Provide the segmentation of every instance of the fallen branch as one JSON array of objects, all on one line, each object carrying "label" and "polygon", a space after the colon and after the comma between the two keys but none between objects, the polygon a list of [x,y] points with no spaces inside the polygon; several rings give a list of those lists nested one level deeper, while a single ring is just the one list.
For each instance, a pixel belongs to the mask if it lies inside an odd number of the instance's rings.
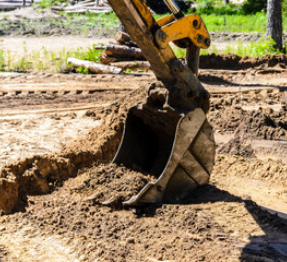
[{"label": "fallen branch", "polygon": [[75,58],[68,58],[67,63],[76,67],[81,67],[88,70],[93,73],[115,74],[120,74],[122,71],[122,69],[120,68],[101,64],[89,61],[77,59]]}]

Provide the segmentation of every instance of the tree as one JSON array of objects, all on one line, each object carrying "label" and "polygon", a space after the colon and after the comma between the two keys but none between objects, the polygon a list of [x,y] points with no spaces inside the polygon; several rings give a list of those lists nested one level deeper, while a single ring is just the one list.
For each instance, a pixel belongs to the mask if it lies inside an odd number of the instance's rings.
[{"label": "tree", "polygon": [[283,46],[282,41],[282,0],[268,0],[267,5],[267,37],[270,37],[277,43],[273,46],[277,49],[282,50]]},{"label": "tree", "polygon": [[230,1],[229,0],[225,0],[225,4],[228,5]]}]

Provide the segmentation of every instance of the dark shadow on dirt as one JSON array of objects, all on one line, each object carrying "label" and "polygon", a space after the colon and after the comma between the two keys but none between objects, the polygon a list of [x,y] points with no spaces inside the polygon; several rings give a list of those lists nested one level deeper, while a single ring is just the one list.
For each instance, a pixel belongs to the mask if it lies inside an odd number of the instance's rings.
[{"label": "dark shadow on dirt", "polygon": [[[245,200],[239,197],[233,195],[226,191],[217,188],[209,185],[199,189],[196,191],[188,204],[211,202],[211,203],[219,201],[244,203],[246,208],[263,231],[264,231],[265,235],[259,236],[254,236],[250,237],[250,243],[243,247],[240,259],[242,261],[287,261],[287,220],[281,218],[277,215],[264,210],[254,202],[250,200]],[[274,237],[276,231],[278,234],[278,238]],[[279,237],[285,234],[284,239]]]},{"label": "dark shadow on dirt", "polygon": [[[287,261],[287,220],[281,218],[263,209],[254,202],[250,200],[244,200],[229,193],[227,191],[221,190],[213,186],[208,185],[197,190],[188,204],[223,201],[226,202],[233,202],[244,203],[246,208],[263,231],[264,231],[265,235],[259,236],[254,236],[250,237],[250,243],[243,247],[240,259],[242,261]],[[279,235],[286,234],[284,238],[286,240],[280,239]],[[275,232],[278,232],[278,238],[274,238]]]},{"label": "dark shadow on dirt", "polygon": [[[240,260],[248,262],[253,261],[287,261],[287,220],[284,219],[263,209],[254,202],[250,200],[245,200],[239,197],[233,195],[226,191],[222,190],[210,185],[206,185],[198,189],[191,194],[189,198],[182,202],[172,203],[174,204],[189,205],[206,203],[227,202],[244,203],[246,208],[260,227],[265,233],[265,235],[249,237],[250,243],[243,247]],[[153,205],[143,208],[136,208],[136,214],[138,218],[143,217],[151,217],[155,215],[157,209],[163,205],[157,204],[158,205]],[[275,237],[278,231],[278,238]]]},{"label": "dark shadow on dirt", "polygon": [[27,195],[25,194],[21,194],[12,212],[13,213],[19,213],[17,212],[25,213],[28,206],[29,206],[28,199]]},{"label": "dark shadow on dirt", "polygon": [[[259,236],[254,236],[249,238],[250,243],[245,246],[242,251],[241,258],[240,256],[241,261],[287,261],[287,220],[283,219],[277,215],[272,214],[258,206],[252,201],[245,201],[246,208],[260,227],[264,231],[265,235]],[[274,237],[276,232],[278,232],[278,236]]]}]

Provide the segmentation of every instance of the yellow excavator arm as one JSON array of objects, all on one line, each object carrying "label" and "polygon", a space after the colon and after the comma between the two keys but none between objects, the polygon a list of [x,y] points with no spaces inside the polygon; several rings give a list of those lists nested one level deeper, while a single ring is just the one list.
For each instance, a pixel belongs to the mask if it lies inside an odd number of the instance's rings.
[{"label": "yellow excavator arm", "polygon": [[[170,83],[172,83],[172,88],[178,89],[173,93],[178,95],[181,93],[183,100],[185,96],[194,97],[192,102],[193,106],[198,105],[203,108],[205,112],[208,110],[208,93],[197,80],[194,76],[198,74],[198,60],[200,48],[208,48],[210,45],[210,38],[203,20],[197,15],[192,15],[184,16],[179,10],[175,3],[171,0],[165,0],[168,6],[174,12],[169,16],[165,17],[156,22],[143,0],[109,0],[110,5],[125,27],[127,31],[143,52],[146,58],[150,63],[153,70],[158,79],[164,83],[167,89],[171,88]],[[187,49],[187,64],[185,65],[177,59],[170,45],[168,45],[172,42],[179,46]],[[170,100],[177,99],[179,97],[173,97],[171,93]]]},{"label": "yellow excavator arm", "polygon": [[[184,15],[173,0],[164,0],[170,10],[171,14],[156,21],[143,0],[108,0],[111,6],[131,37],[143,52],[157,78],[162,82],[164,86],[159,86],[155,83],[151,85],[146,99],[129,109],[126,120],[125,129],[122,141],[113,162],[154,175],[158,180],[154,183],[149,183],[135,196],[124,204],[131,205],[139,205],[158,202],[176,202],[185,198],[193,190],[199,186],[208,183],[210,174],[214,163],[215,147],[212,129],[205,116],[209,109],[209,95],[197,78],[199,55],[200,48],[208,48],[210,44],[210,38],[203,20],[197,15]],[[171,47],[171,43],[186,49],[186,62],[177,59]]]}]

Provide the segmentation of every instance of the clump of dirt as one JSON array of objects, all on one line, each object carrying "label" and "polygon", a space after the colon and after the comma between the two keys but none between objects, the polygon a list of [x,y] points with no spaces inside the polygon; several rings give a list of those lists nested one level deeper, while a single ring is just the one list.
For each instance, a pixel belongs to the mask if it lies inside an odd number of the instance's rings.
[{"label": "clump of dirt", "polygon": [[241,140],[238,136],[232,139],[220,146],[219,147],[217,151],[220,154],[228,154],[245,157],[250,157],[255,156],[254,150],[250,144],[244,144]]},{"label": "clump of dirt", "polygon": [[287,65],[287,55],[282,54],[274,55],[265,55],[259,58],[249,57],[243,57],[233,54],[223,55],[209,54],[211,55],[201,56],[200,59],[200,68],[205,69],[218,69],[220,64],[220,69],[245,70],[251,68],[272,68],[276,67],[286,69]]},{"label": "clump of dirt", "polygon": [[155,177],[143,173],[128,169],[122,166],[118,166],[114,164],[109,164],[107,165],[102,165],[92,168],[88,170],[88,178],[75,188],[73,190],[84,193],[88,195],[87,199],[93,202],[100,204],[103,202],[107,205],[114,207],[116,209],[122,209],[122,202],[129,200],[131,197],[136,195],[147,183],[151,182],[155,182]]}]

